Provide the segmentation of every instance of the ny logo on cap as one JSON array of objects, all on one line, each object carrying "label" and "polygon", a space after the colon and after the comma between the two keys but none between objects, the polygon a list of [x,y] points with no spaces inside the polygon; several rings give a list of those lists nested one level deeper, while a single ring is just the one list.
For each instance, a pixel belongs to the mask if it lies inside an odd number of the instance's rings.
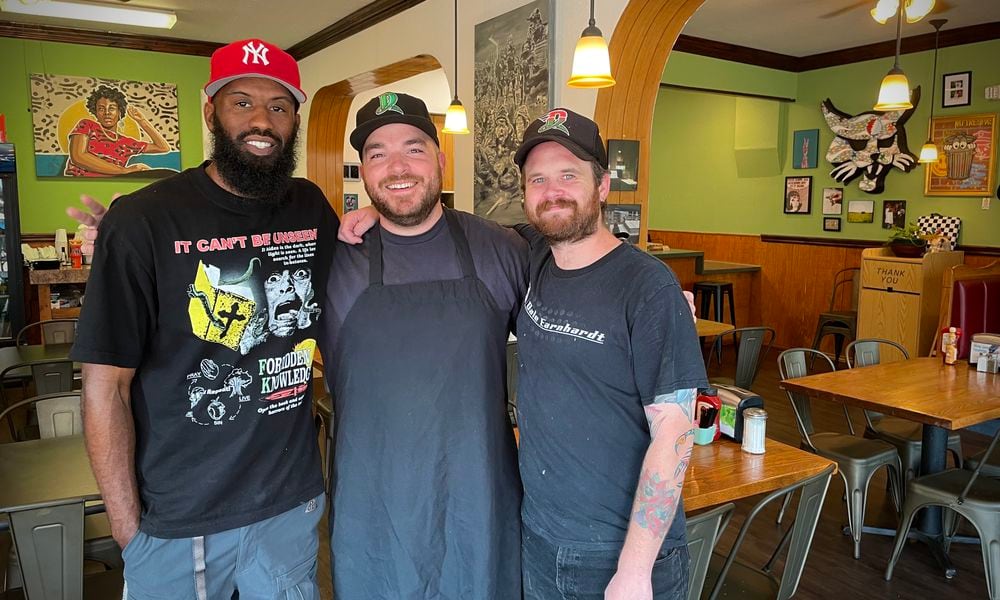
[{"label": "ny logo on cap", "polygon": [[247,65],[252,57],[253,64],[262,64],[268,67],[269,63],[267,57],[268,49],[261,41],[255,48],[253,40],[245,44],[242,48],[244,53],[242,62]]},{"label": "ny logo on cap", "polygon": [[570,133],[565,125],[568,119],[568,115],[567,111],[560,109],[556,109],[551,111],[544,116],[538,119],[544,123],[536,132],[540,134],[553,129],[560,131],[568,136]]},{"label": "ny logo on cap", "polygon": [[379,107],[375,112],[376,115],[381,115],[389,111],[396,112],[400,114],[404,114],[404,112],[398,105],[397,107],[398,98],[397,94],[390,92],[379,95]]}]

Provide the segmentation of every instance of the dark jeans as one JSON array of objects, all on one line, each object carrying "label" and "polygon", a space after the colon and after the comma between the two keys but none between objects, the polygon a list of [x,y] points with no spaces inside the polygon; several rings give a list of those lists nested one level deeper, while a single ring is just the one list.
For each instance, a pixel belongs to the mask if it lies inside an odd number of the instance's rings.
[{"label": "dark jeans", "polygon": [[[616,571],[620,550],[593,550],[578,546],[553,544],[524,525],[522,531],[522,571],[524,600],[603,600],[605,589]],[[669,550],[658,558],[654,564],[652,575],[653,595],[658,600],[686,600],[688,592],[689,555],[686,545]]]}]

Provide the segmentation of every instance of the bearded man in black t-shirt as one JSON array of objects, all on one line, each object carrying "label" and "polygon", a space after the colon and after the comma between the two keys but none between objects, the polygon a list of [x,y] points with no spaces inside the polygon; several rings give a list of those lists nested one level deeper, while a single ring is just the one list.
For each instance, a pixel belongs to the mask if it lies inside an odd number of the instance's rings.
[{"label": "bearded man in black t-shirt", "polygon": [[617,239],[602,223],[601,207],[609,192],[606,152],[595,122],[560,107],[529,124],[514,160],[521,170],[527,218],[535,230],[519,228],[531,241],[529,288],[518,319],[520,468],[524,489],[522,509],[522,564],[525,599],[540,600],[562,597],[617,600],[681,599],[687,598],[688,562],[681,491],[693,441],[693,416],[696,388],[708,386],[690,310],[673,273],[660,261]]},{"label": "bearded man in black t-shirt", "polygon": [[316,584],[317,525],[324,507],[322,479],[312,417],[311,368],[338,223],[319,188],[293,176],[299,105],[305,100],[294,58],[271,44],[253,38],[228,45],[213,53],[204,116],[214,136],[212,160],[149,186],[115,202],[103,217],[72,359],[83,363],[83,412],[87,448],[115,539],[123,549],[127,598],[228,599],[238,592],[246,598],[320,598]]}]

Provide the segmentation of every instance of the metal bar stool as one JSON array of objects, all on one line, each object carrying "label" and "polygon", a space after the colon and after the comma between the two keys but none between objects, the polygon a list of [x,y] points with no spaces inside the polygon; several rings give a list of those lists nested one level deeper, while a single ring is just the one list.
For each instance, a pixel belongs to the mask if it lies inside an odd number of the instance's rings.
[{"label": "metal bar stool", "polygon": [[[720,322],[724,322],[723,313],[724,295],[728,295],[729,304],[730,322],[736,326],[733,286],[732,282],[724,281],[701,281],[694,284],[693,289],[696,302],[700,293],[699,317],[704,318],[708,317],[710,307],[714,307],[713,319]],[[717,357],[720,364],[722,351],[721,344],[717,344]],[[704,337],[700,337],[700,343],[704,346]]]}]

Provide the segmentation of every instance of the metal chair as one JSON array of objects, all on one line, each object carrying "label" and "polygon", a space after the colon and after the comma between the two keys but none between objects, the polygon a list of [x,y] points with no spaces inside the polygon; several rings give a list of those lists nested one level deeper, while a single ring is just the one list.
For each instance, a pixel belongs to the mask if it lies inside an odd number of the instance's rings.
[{"label": "metal chair", "polygon": [[0,593],[2,600],[67,600],[121,598],[123,585],[122,570],[108,570],[90,575],[83,576],[84,502],[97,497],[66,499],[3,509],[8,516],[14,547],[18,556],[22,588]]},{"label": "metal chair", "polygon": [[27,338],[33,329],[40,328],[41,340],[44,345],[61,344],[67,344],[71,343],[75,340],[76,330],[78,319],[74,318],[69,319],[55,319],[47,320],[31,323],[23,327],[18,333],[16,337],[16,345],[23,345],[29,343]]},{"label": "metal chair", "polygon": [[[0,421],[11,418],[14,412],[22,408],[34,406],[38,415],[39,437],[44,439],[74,435],[82,435],[82,424],[80,404],[80,392],[62,392],[37,396],[16,402],[0,412]],[[14,441],[24,441],[17,435],[16,428],[12,428],[15,432]]]},{"label": "metal chair", "polygon": [[[898,511],[901,495],[901,469],[899,456],[895,447],[884,441],[856,437],[846,405],[843,409],[850,434],[827,432],[816,433],[812,423],[810,398],[802,394],[785,390],[792,406],[802,441],[802,448],[834,461],[838,464],[838,470],[845,483],[849,526],[854,542],[854,559],[860,558],[860,545],[866,508],[868,487],[873,474],[882,467],[887,467],[893,499]],[[780,380],[808,376],[807,355],[812,359],[822,357],[831,371],[835,370],[834,364],[826,354],[809,348],[794,348],[782,352],[778,358]]]},{"label": "metal chair", "polygon": [[[0,407],[7,407],[10,403],[7,397],[7,388],[3,383],[8,377],[17,378],[20,373],[26,372],[30,374],[35,386],[35,395],[40,396],[71,391],[73,387],[74,377],[73,362],[69,360],[52,360],[29,363],[22,363],[12,364],[0,371]],[[17,432],[13,420],[9,418],[8,425],[10,429],[11,437],[15,441],[21,439],[21,435]]]},{"label": "metal chair", "polygon": [[776,334],[773,328],[761,326],[740,328],[727,332],[716,337],[713,348],[708,354],[706,361],[706,370],[711,362],[712,353],[717,351],[716,346],[721,346],[725,337],[733,335],[734,346],[737,350],[737,365],[734,379],[717,377],[710,379],[710,383],[723,383],[750,390],[764,359],[770,350]]},{"label": "metal chair", "polygon": [[977,530],[980,538],[988,593],[990,600],[1000,600],[1000,480],[980,476],[984,464],[997,453],[996,448],[1000,434],[998,429],[984,455],[989,459],[981,462],[976,470],[952,469],[918,477],[909,482],[900,525],[896,534],[894,548],[885,573],[885,580],[889,581],[906,542],[914,517],[921,509],[932,506],[940,506],[948,509],[948,516],[956,513],[972,523]]},{"label": "metal chair", "polygon": [[[715,600],[719,597],[747,600],[766,599],[788,600],[796,593],[811,545],[833,470],[832,465],[819,474],[767,495],[755,505],[744,522],[728,555],[714,553],[709,568],[708,580],[712,582],[711,593],[707,596],[708,600]],[[737,554],[748,533],[754,518],[771,502],[783,496],[789,497],[797,491],[801,494],[795,521],[786,531],[768,562],[760,569],[737,560]],[[779,579],[772,571],[772,567],[781,553],[785,552],[784,567]]]},{"label": "metal chair", "polygon": [[[865,438],[880,439],[894,445],[899,453],[904,472],[904,484],[919,474],[922,443],[922,425],[902,418],[883,415],[877,412],[865,410],[866,429],[864,433]],[[891,340],[875,338],[869,338],[852,341],[845,350],[845,358],[849,368],[865,367],[881,363],[881,346],[892,347],[902,355],[905,360],[909,360],[909,355],[903,346]],[[962,442],[958,432],[950,432],[948,440],[948,449],[954,457],[956,465],[961,468],[963,461]]]},{"label": "metal chair", "polygon": [[[860,267],[842,269],[836,273],[828,310],[819,314],[812,350],[817,350],[823,337],[830,335],[835,335],[835,364],[839,361],[845,338],[853,341],[856,337],[859,290],[859,283]],[[847,285],[851,285],[851,308],[847,310],[835,310],[838,292],[841,288]]]},{"label": "metal chair", "polygon": [[[83,435],[79,391],[69,391],[33,397],[15,403],[0,413],[0,423],[19,409],[34,405],[38,415],[39,437],[45,439],[75,435]],[[85,559],[100,562],[107,566],[120,568],[123,564],[120,549],[112,537],[106,513],[87,514],[85,521],[85,532],[84,553]]]},{"label": "metal chair", "polygon": [[689,553],[689,587],[688,600],[700,600],[713,551],[720,535],[727,526],[735,507],[734,503],[728,503],[691,517],[686,517],[686,536]]},{"label": "metal chair", "polygon": [[982,459],[985,455],[985,450],[972,456],[964,460],[962,464],[963,468],[970,470],[977,470],[982,462],[982,466],[981,472],[982,476],[993,478],[1000,478],[1000,452],[996,452],[985,461]]}]

